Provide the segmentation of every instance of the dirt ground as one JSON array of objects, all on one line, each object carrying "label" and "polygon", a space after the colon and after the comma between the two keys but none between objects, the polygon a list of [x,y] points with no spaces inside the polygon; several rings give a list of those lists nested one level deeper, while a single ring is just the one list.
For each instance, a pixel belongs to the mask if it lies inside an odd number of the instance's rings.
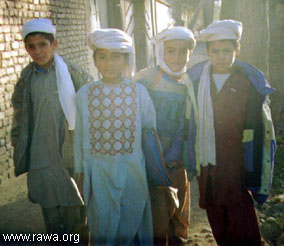
[{"label": "dirt ground", "polygon": [[[39,205],[31,203],[27,198],[26,178],[25,174],[4,182],[0,187],[0,236],[1,238],[3,233],[45,233],[45,230],[41,213],[41,210]],[[195,180],[191,185],[191,221],[189,231],[190,229],[190,238],[188,246],[217,246],[212,235],[211,230],[208,224],[205,212],[199,208],[197,203],[198,197],[197,183]],[[0,246],[2,241],[2,240],[0,240]]]},{"label": "dirt ground", "polygon": [[29,202],[27,196],[27,192],[26,175],[22,175],[16,178],[13,178],[2,183],[0,187],[0,233],[44,233],[45,231],[42,217],[41,213],[41,209],[39,205]]},{"label": "dirt ground", "polygon": [[217,245],[213,237],[211,229],[209,225],[205,211],[205,210],[200,209],[198,204],[199,196],[198,185],[196,179],[194,179],[191,183],[191,217],[189,229],[190,240],[189,241],[188,246],[217,246]]}]

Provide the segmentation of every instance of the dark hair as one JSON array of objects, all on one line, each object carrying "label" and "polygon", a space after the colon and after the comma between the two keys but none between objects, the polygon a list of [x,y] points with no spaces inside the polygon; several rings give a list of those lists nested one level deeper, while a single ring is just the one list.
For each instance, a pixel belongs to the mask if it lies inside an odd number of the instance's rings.
[{"label": "dark hair", "polygon": [[[125,60],[128,64],[128,60],[129,54],[128,53],[123,53],[125,57]],[[93,59],[95,60],[96,59],[97,49],[93,51]]]},{"label": "dark hair", "polygon": [[[185,39],[180,39],[183,40],[187,41],[189,45],[188,44],[188,48],[191,52],[196,46],[196,40],[194,39],[189,39],[191,40]],[[163,42],[171,41],[171,39],[170,40],[166,40]]]},{"label": "dark hair", "polygon": [[51,45],[53,43],[55,39],[54,35],[50,33],[40,32],[32,32],[28,34],[27,34],[24,39],[24,42],[26,42],[26,41],[29,36],[40,35],[46,39],[50,41]]},{"label": "dark hair", "polygon": [[95,61],[97,50],[94,50],[93,53],[93,58]]},{"label": "dark hair", "polygon": [[[240,48],[240,44],[239,40],[231,39],[225,39],[223,40],[215,40],[218,41],[228,41],[232,43],[235,50],[241,49]],[[208,51],[211,42],[213,42],[215,41],[210,41],[210,42],[206,42],[206,47]]]}]

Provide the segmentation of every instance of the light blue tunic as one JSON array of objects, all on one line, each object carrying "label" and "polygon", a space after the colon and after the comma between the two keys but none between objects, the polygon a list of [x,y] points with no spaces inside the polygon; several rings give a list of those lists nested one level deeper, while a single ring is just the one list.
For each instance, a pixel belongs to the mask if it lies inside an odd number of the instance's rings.
[{"label": "light blue tunic", "polygon": [[[157,65],[156,67],[147,68],[140,71],[135,75],[134,80],[144,85],[147,89],[153,102],[155,108],[157,121],[157,130],[164,152],[165,163],[169,163],[181,160],[184,142],[185,115],[186,103],[186,84],[182,81],[176,81],[171,78],[164,72],[162,72],[160,78],[158,74],[160,69]],[[155,80],[158,79],[158,82]]]},{"label": "light blue tunic", "polygon": [[111,245],[118,244],[130,245],[135,242],[141,245],[151,245],[153,236],[151,212],[145,168],[145,161],[141,144],[142,128],[156,128],[155,111],[151,100],[147,91],[143,85],[124,80],[119,85],[112,87],[99,80],[82,87],[77,94],[77,111],[75,135],[75,172],[79,173],[84,172],[84,196],[89,226],[94,242]]}]

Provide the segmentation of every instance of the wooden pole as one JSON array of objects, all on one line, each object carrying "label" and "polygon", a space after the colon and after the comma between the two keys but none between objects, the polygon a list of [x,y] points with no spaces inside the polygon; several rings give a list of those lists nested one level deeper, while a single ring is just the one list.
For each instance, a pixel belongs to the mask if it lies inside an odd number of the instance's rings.
[{"label": "wooden pole", "polygon": [[123,30],[125,30],[125,23],[124,19],[122,15],[122,11],[121,7],[120,0],[107,0],[108,21],[109,28],[115,28]]},{"label": "wooden pole", "polygon": [[148,54],[148,48],[146,36],[146,32],[145,27],[146,29],[145,8],[145,4],[144,0],[133,0],[134,8],[134,40],[135,44],[136,60],[136,67],[137,71],[148,66],[147,62],[148,58],[147,52]]}]

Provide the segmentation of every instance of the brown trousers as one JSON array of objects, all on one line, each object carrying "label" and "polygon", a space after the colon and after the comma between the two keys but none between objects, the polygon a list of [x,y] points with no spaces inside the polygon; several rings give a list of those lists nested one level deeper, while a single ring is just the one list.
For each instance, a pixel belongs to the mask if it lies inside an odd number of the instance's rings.
[{"label": "brown trousers", "polygon": [[188,239],[188,230],[190,214],[190,185],[187,176],[186,170],[181,167],[177,168],[174,168],[169,172],[172,183],[172,187],[159,187],[155,186],[150,187],[150,192],[153,222],[154,240],[154,245],[166,245],[167,242],[172,243],[172,244],[181,242]]},{"label": "brown trousers", "polygon": [[254,206],[252,199],[248,193],[244,195],[244,200],[235,204],[226,206],[208,206],[206,209],[208,220],[212,229],[213,234],[218,245],[223,246],[261,246],[261,238]]}]

